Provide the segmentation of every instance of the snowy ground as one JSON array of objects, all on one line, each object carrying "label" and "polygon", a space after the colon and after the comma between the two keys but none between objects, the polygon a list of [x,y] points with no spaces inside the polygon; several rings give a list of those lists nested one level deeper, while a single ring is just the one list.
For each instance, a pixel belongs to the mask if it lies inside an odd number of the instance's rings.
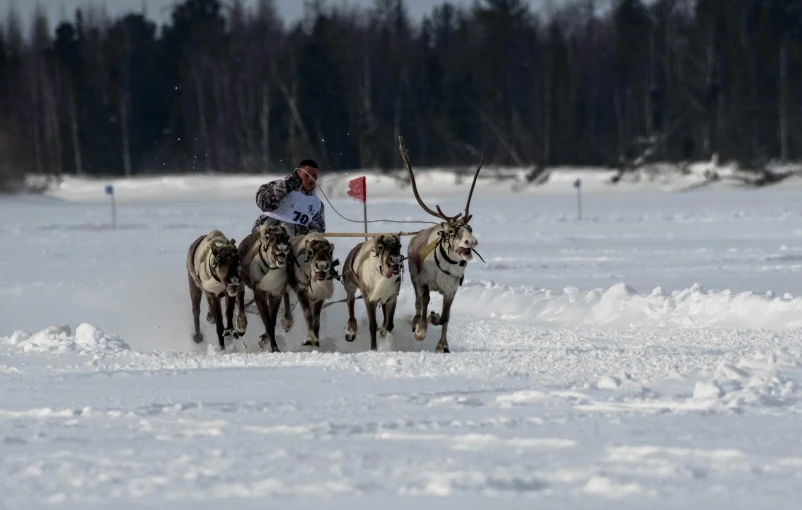
[{"label": "snowy ground", "polygon": [[[557,508],[795,508],[802,493],[802,296],[802,218],[798,182],[752,192],[725,187],[670,194],[660,183],[609,188],[585,175],[584,220],[577,222],[572,175],[557,175],[549,185],[533,191],[511,193],[509,183],[477,188],[472,208],[479,251],[488,263],[472,262],[456,301],[450,329],[451,355],[432,353],[440,328],[432,327],[424,344],[414,343],[407,324],[414,307],[409,278],[405,278],[394,336],[370,354],[365,321],[354,345],[343,341],[344,304],[326,309],[320,353],[300,348],[305,328],[297,310],[295,329],[280,339],[281,355],[253,352],[262,327],[252,315],[245,346],[220,356],[193,345],[184,259],[190,242],[215,227],[238,240],[248,233],[256,214],[252,195],[261,179],[182,179],[118,183],[118,230],[109,229],[109,207],[101,193],[104,184],[72,181],[48,196],[0,199],[0,393],[0,508],[33,508],[56,502],[65,507],[250,508],[281,508],[488,508],[552,507]],[[374,178],[368,189],[371,216],[424,219],[407,190]],[[425,198],[451,212],[462,208],[467,183],[454,187],[433,176]],[[339,212],[358,219],[362,205],[335,197]],[[359,230],[328,212],[330,231]],[[335,240],[341,261],[357,240]]]}]

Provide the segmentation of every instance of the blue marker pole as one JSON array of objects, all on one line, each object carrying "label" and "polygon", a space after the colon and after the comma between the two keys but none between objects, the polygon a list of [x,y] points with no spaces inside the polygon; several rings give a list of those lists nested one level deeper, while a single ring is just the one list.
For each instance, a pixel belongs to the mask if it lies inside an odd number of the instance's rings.
[{"label": "blue marker pole", "polygon": [[117,230],[116,229],[116,207],[114,194],[114,190],[112,185],[107,185],[105,188],[105,194],[109,195],[111,199],[112,217],[113,229]]},{"label": "blue marker pole", "polygon": [[576,179],[576,180],[573,184],[573,185],[577,190],[578,215],[578,220],[581,220],[582,216],[581,190],[581,179]]}]

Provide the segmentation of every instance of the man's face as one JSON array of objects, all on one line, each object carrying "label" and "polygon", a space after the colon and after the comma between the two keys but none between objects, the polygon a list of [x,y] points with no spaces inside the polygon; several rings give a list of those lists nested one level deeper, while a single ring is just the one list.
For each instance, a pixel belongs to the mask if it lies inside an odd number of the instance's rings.
[{"label": "man's face", "polygon": [[310,191],[315,188],[318,177],[318,169],[309,166],[301,167],[298,173],[300,178],[302,182],[302,186],[305,190]]}]

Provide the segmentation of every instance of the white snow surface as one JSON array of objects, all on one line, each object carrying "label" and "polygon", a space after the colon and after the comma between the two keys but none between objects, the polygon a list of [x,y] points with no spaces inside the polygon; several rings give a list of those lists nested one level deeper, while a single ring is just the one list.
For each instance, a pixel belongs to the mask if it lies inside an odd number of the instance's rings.
[{"label": "white snow surface", "polygon": [[[659,176],[608,186],[609,172],[573,169],[556,170],[544,186],[524,187],[518,177],[478,185],[471,207],[481,260],[471,262],[453,308],[449,331],[450,355],[433,353],[441,328],[431,326],[425,342],[414,342],[409,324],[415,308],[410,279],[405,275],[393,334],[370,353],[364,304],[356,302],[360,331],[355,343],[344,342],[345,304],[335,304],[324,311],[319,351],[300,347],[307,330],[298,308],[291,332],[279,332],[280,355],[260,351],[255,343],[264,329],[257,315],[250,315],[247,336],[219,354],[208,346],[217,342],[201,308],[205,344],[193,344],[185,257],[192,240],[214,228],[238,240],[248,234],[258,213],[253,200],[257,187],[272,176],[190,176],[110,181],[69,179],[43,196],[0,197],[0,412],[0,508],[320,508],[746,508],[796,508],[802,491],[802,214],[797,180],[754,191],[723,183],[693,190],[703,165],[679,180]],[[362,205],[344,197],[347,179],[367,174],[370,218],[429,220],[394,176],[355,172],[321,181],[340,213],[361,220]],[[463,209],[469,182],[435,170],[418,179],[426,201],[454,213]],[[362,226],[341,220],[326,203],[329,231],[359,231]],[[105,184],[115,184],[118,225],[112,230]],[[577,222],[575,179],[583,181],[583,220]],[[339,260],[361,239],[334,239]],[[415,225],[371,224],[371,231],[415,230]],[[429,308],[438,310],[443,300],[435,295]],[[345,297],[338,284],[334,299]]]}]

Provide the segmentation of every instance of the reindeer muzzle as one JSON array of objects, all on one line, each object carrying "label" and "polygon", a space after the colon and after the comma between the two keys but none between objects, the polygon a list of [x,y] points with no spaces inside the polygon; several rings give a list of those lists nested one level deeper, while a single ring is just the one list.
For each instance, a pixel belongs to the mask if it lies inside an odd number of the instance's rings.
[{"label": "reindeer muzzle", "polygon": [[331,266],[329,262],[325,261],[318,261],[313,264],[312,281],[321,281],[326,280],[329,270]]},{"label": "reindeer muzzle", "polygon": [[226,283],[226,292],[230,297],[234,297],[238,294],[241,283],[239,277],[232,277],[230,281]]}]

